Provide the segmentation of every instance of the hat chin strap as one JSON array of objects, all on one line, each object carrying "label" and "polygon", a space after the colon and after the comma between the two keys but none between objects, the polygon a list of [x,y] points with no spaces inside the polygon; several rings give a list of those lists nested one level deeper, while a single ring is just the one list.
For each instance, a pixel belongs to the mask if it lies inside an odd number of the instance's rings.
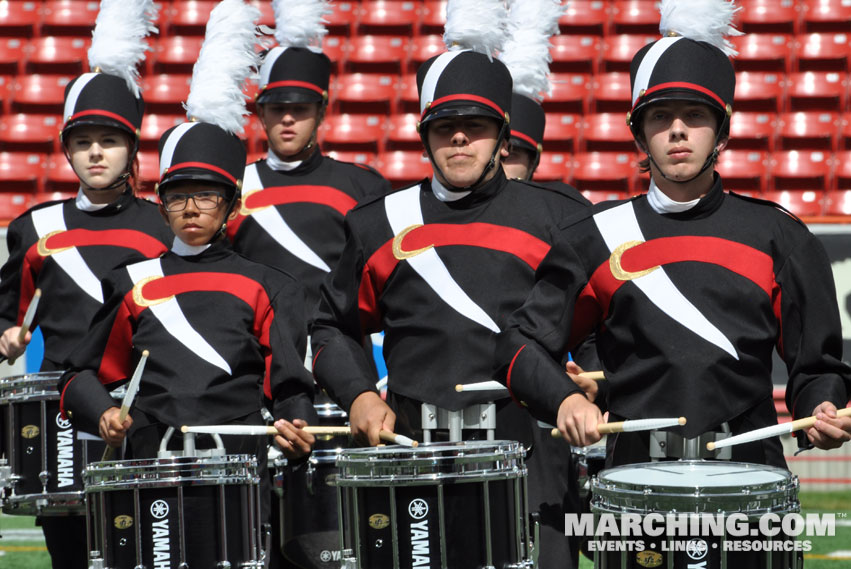
[{"label": "hat chin strap", "polygon": [[227,228],[227,220],[235,205],[239,191],[235,189],[234,193],[232,197],[228,203],[224,216],[224,220],[221,226],[211,238],[207,243],[207,245],[213,244],[214,242],[218,241],[221,237],[225,235]]},{"label": "hat chin strap", "polygon": [[487,165],[484,167],[482,172],[476,181],[471,184],[464,187],[460,187],[449,184],[447,179],[437,164],[433,156],[431,148],[426,142],[426,137],[424,132],[422,136],[423,142],[426,149],[429,159],[436,174],[447,182],[441,184],[448,190],[454,192],[466,192],[471,191],[480,185],[488,173],[497,166],[497,159],[502,141],[508,135],[508,124],[504,121],[498,135],[496,144]]}]

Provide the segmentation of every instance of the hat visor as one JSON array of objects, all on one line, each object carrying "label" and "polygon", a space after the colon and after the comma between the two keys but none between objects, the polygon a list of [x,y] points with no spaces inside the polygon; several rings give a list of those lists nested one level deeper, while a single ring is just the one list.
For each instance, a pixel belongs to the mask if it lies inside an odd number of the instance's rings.
[{"label": "hat visor", "polygon": [[538,147],[534,146],[527,140],[517,137],[512,136],[509,141],[511,146],[528,150],[534,153],[538,153]]},{"label": "hat visor", "polygon": [[323,95],[315,91],[309,89],[297,88],[292,87],[290,88],[278,88],[265,91],[258,96],[256,100],[257,104],[276,103],[320,103],[324,101]]},{"label": "hat visor", "polygon": [[137,131],[132,130],[124,123],[108,117],[96,115],[89,115],[65,124],[61,132],[62,139],[68,136],[72,129],[82,126],[98,126],[115,128],[130,135],[135,140],[138,136]]},{"label": "hat visor", "polygon": [[183,168],[173,173],[167,173],[160,182],[158,186],[158,193],[160,193],[174,183],[184,181],[188,181],[211,182],[231,188],[236,188],[236,185],[229,179],[215,172],[200,168]]},{"label": "hat visor", "polygon": [[457,116],[481,116],[493,118],[499,121],[505,121],[504,117],[492,108],[467,101],[460,101],[452,103],[448,103],[427,111],[420,123],[423,124],[436,119]]}]

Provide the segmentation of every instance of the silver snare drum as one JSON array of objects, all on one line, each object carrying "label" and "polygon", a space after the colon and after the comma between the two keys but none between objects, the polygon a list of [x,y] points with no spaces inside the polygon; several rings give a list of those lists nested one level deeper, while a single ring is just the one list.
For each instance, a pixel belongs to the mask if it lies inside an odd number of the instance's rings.
[{"label": "silver snare drum", "polygon": [[[698,567],[711,568],[771,566],[777,569],[797,568],[798,554],[794,551],[782,551],[773,555],[765,551],[765,543],[771,542],[773,537],[760,537],[750,532],[756,525],[748,529],[748,552],[743,559],[737,551],[744,551],[733,542],[743,541],[727,534],[727,520],[733,514],[743,525],[747,522],[755,525],[764,514],[786,515],[799,512],[798,479],[785,469],[749,463],[692,460],[688,461],[642,463],[603,470],[591,483],[591,505],[596,528],[605,514],[622,522],[625,516],[646,521],[647,516],[654,515],[654,527],[662,530],[661,535],[643,535],[644,525],[640,526],[639,535],[614,537],[596,536],[596,546],[595,567],[633,568],[648,567]],[[682,527],[667,525],[667,516],[686,521]],[[777,534],[772,541],[795,542],[790,538]],[[640,541],[644,549],[628,547]],[[759,548],[755,550],[752,541],[759,541]],[[610,544],[620,542],[620,546]]]},{"label": "silver snare drum", "polygon": [[81,473],[89,461],[101,459],[105,443],[95,437],[82,438],[69,420],[61,418],[57,384],[63,372],[57,371],[8,377],[0,380],[0,413],[2,420],[4,441],[1,447],[7,458],[5,469],[5,496],[3,511],[8,514],[35,515],[59,515],[84,512],[84,491]]},{"label": "silver snare drum", "polygon": [[342,450],[337,461],[339,473],[337,478],[343,559],[343,567],[408,569],[423,566],[462,568],[485,567],[516,568],[532,567],[534,563],[530,533],[526,487],[525,451],[519,443],[512,441],[468,441],[451,443],[428,443],[412,449],[395,446]]},{"label": "silver snare drum", "polygon": [[251,455],[224,455],[208,457],[181,457],[92,463],[84,471],[90,558],[93,567],[101,569],[132,569],[140,567],[226,567],[259,568],[263,566],[260,520],[257,458]]}]

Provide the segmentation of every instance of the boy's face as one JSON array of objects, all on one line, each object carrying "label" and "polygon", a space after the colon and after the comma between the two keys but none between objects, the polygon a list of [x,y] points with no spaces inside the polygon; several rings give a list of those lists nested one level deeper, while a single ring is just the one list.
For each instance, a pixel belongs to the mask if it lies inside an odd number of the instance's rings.
[{"label": "boy's face", "polygon": [[320,122],[320,105],[316,103],[267,103],[257,105],[257,115],[263,126],[267,136],[269,147],[280,159],[288,161],[302,160],[308,157],[313,148],[305,150]]},{"label": "boy's face", "polygon": [[[436,173],[442,183],[456,187],[466,187],[476,182],[487,165],[495,148],[500,125],[493,119],[479,116],[453,116],[432,120],[427,127],[427,142],[436,165],[442,173],[442,177]],[[500,153],[503,158],[508,156],[507,143],[503,141]],[[497,173],[495,168],[488,172],[484,181],[490,180]]]},{"label": "boy's face", "polygon": [[[209,243],[225,221],[225,211],[228,205],[227,190],[219,184],[201,181],[186,181],[173,184],[164,190],[162,197],[161,212],[163,216],[175,235],[189,246],[200,246]],[[228,221],[235,218],[239,209],[238,202],[228,216]]]},{"label": "boy's face", "polygon": [[512,146],[508,155],[503,161],[503,168],[507,177],[511,179],[516,179],[525,180],[531,177],[534,158],[534,154],[525,148]]},{"label": "boy's face", "polygon": [[659,168],[670,180],[689,180],[698,174],[716,145],[717,115],[708,105],[691,101],[671,100],[650,104],[642,113],[641,126],[647,150],[655,163],[650,165],[653,170]]}]

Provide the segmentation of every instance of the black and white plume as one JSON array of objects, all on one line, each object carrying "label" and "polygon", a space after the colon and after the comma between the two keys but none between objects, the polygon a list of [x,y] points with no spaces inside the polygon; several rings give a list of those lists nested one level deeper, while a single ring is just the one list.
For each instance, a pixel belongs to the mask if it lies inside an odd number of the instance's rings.
[{"label": "black and white plume", "polygon": [[242,91],[244,83],[255,71],[259,64],[259,57],[254,48],[257,38],[256,22],[260,16],[259,9],[241,0],[222,0],[211,12],[206,28],[205,37],[198,59],[194,65],[190,88],[190,93],[184,106],[190,119],[215,124],[230,133],[235,134],[241,133],[247,117],[246,96]]},{"label": "black and white plume", "polygon": [[102,0],[92,36],[92,43],[88,51],[89,68],[125,79],[131,92],[137,97],[141,93],[138,85],[139,73],[137,67],[145,58],[146,51],[150,49],[145,39],[150,34],[158,31],[154,23],[159,10],[152,0]]},{"label": "black and white plume", "polygon": [[500,58],[510,71],[514,84],[513,91],[540,102],[551,90],[549,79],[549,64],[552,60],[550,38],[559,32],[558,22],[567,7],[558,0],[512,0],[508,18],[508,38],[505,44]]},{"label": "black and white plume", "polygon": [[739,54],[727,37],[744,35],[732,25],[734,14],[741,9],[733,1],[721,0],[662,0],[660,4],[660,31],[663,36],[676,35],[703,42],[710,43],[730,57]]},{"label": "black and white plume", "polygon": [[317,53],[322,53],[322,42],[327,33],[325,16],[333,12],[328,0],[273,0],[272,5],[274,13],[276,26],[274,36],[280,46],[285,47],[299,47],[308,48]]},{"label": "black and white plume", "polygon": [[493,57],[502,50],[507,38],[507,9],[503,0],[449,0],[446,9],[446,20],[443,39],[448,50],[467,49]]}]

